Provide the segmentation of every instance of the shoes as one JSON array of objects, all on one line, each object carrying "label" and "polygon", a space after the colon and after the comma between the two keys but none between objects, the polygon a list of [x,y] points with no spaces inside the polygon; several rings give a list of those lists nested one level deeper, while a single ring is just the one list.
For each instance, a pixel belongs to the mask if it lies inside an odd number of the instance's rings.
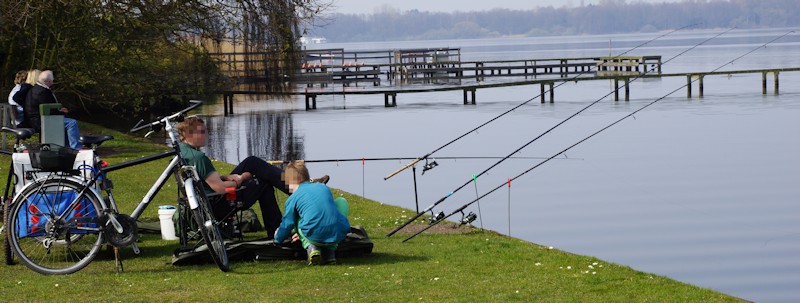
[{"label": "shoes", "polygon": [[322,254],[320,250],[316,249],[313,245],[308,247],[308,252],[309,250],[308,257],[308,265],[321,265],[322,258]]},{"label": "shoes", "polygon": [[330,178],[328,175],[325,175],[321,177],[316,179],[313,179],[312,182],[319,183],[327,184],[329,182]]},{"label": "shoes", "polygon": [[327,265],[336,265],[337,261],[335,255],[335,249],[328,247],[321,247],[320,250],[324,259],[324,263]]}]

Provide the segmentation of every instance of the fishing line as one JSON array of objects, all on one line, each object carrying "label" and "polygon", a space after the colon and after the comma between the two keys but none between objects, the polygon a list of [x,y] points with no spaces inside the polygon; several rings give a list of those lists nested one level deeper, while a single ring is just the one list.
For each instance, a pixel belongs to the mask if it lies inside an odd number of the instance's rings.
[{"label": "fishing line", "polygon": [[477,177],[474,173],[472,176],[472,180],[474,185],[475,191],[476,196],[478,200],[477,204],[478,212],[479,212],[478,215],[479,220],[481,229],[483,229],[482,215],[479,198],[479,193],[477,183]]},{"label": "fishing line", "polygon": [[511,181],[513,181],[509,178],[507,182],[508,186],[508,221],[508,236],[511,236]]},{"label": "fishing line", "polygon": [[[613,93],[614,93],[613,89],[612,91],[584,107],[537,136],[507,155],[507,157],[511,157],[553,130],[585,111]],[[468,181],[463,184],[454,190],[438,200],[433,204],[422,212],[413,217],[402,225],[389,233],[387,236],[391,236],[395,233],[409,224],[414,220],[418,218],[425,212],[429,211],[452,195],[468,185],[470,181]],[[694,45],[663,62],[662,65],[668,63],[682,55],[705,43],[726,33],[734,29],[735,28],[731,28]],[[503,158],[487,168],[476,176],[479,177],[500,164],[508,158]],[[640,78],[657,67],[653,67],[642,74],[627,80],[625,85]],[[549,161],[552,157],[545,160],[545,161]]]},{"label": "fishing line", "polygon": [[[699,80],[699,78],[694,79],[661,97],[651,102],[628,114],[573,144],[561,151],[549,157],[545,160],[512,178],[508,182],[515,180],[520,177],[539,167],[550,160],[560,155],[613,126],[660,101],[680,90],[690,85]],[[437,224],[445,220],[454,214],[463,212],[464,209],[470,205],[503,187],[506,183],[505,182],[474,200],[466,204],[447,215],[443,217],[439,217],[424,228],[402,241],[405,242],[411,239]],[[771,43],[795,32],[796,31],[790,31],[763,44],[723,64],[708,73],[713,73],[758,50],[765,47]]]},{"label": "fishing line", "polygon": [[365,198],[365,160],[366,159],[362,158],[362,197]]},{"label": "fishing line", "polygon": [[[549,92],[569,82],[577,80],[581,76],[588,73],[595,72],[596,66],[571,78],[564,79],[561,83],[520,104],[513,107],[497,116],[457,137],[449,142],[435,149],[422,157],[416,158],[408,164],[383,178],[386,180],[408,168],[420,161],[431,156],[431,155],[470,134],[513,111],[523,106]],[[615,59],[652,42],[663,37],[678,31],[697,25],[698,24],[692,24],[668,32],[640,44],[612,58]]]}]

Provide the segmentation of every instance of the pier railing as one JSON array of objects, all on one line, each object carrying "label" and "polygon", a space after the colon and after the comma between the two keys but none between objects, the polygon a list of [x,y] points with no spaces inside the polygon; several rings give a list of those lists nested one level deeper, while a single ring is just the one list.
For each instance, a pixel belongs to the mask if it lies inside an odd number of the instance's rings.
[{"label": "pier railing", "polygon": [[[659,74],[661,70],[661,56],[628,56],[606,57],[557,58],[509,60],[461,61],[460,48],[429,48],[361,51],[346,51],[342,49],[333,48],[329,49],[307,50],[302,52],[302,59],[294,74],[290,79],[294,83],[304,84],[308,87],[318,86],[325,87],[335,83],[347,86],[364,82],[379,86],[384,79],[391,84],[398,82],[405,84],[423,83],[446,84],[459,84],[466,79],[483,81],[487,78],[506,77],[520,77],[524,79],[544,77],[562,77],[595,72],[600,75],[629,75],[638,74],[654,66]],[[266,76],[266,64],[261,64],[250,58],[269,58],[255,53],[233,53],[215,53],[211,55],[219,59],[222,70],[239,83],[249,84],[267,81]]]}]

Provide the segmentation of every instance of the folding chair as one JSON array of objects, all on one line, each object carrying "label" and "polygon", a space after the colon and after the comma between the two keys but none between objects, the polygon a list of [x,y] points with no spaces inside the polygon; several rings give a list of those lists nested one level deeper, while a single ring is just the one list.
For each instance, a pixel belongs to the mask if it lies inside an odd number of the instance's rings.
[{"label": "folding chair", "polygon": [[[237,232],[236,227],[229,218],[235,217],[237,222],[241,222],[241,214],[243,210],[243,203],[237,199],[237,193],[246,187],[243,186],[236,189],[232,188],[227,188],[225,193],[214,193],[205,195],[212,206],[222,203],[227,203],[232,207],[231,211],[221,218],[224,224],[220,226],[224,238],[236,238],[243,241],[243,236],[241,232]],[[197,224],[193,218],[190,209],[182,203],[178,203],[177,213],[178,217],[178,230],[180,242],[182,246],[188,246],[191,241],[201,240],[202,236],[199,231]]]}]

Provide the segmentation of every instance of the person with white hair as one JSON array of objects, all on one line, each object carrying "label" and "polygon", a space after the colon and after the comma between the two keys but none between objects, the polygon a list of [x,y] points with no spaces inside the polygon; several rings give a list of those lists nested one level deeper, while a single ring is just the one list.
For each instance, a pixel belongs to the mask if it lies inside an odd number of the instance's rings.
[{"label": "person with white hair", "polygon": [[[39,105],[43,104],[58,103],[58,102],[50,87],[54,84],[54,77],[53,72],[49,70],[45,70],[40,73],[37,82],[30,90],[25,100],[24,109],[26,120],[30,127],[34,128],[37,132],[41,131],[41,122]],[[77,121],[73,119],[64,117],[64,122],[68,140],[69,147],[79,150],[82,146],[80,142],[80,134]],[[58,111],[62,114],[66,114],[70,111],[62,106]]]}]

